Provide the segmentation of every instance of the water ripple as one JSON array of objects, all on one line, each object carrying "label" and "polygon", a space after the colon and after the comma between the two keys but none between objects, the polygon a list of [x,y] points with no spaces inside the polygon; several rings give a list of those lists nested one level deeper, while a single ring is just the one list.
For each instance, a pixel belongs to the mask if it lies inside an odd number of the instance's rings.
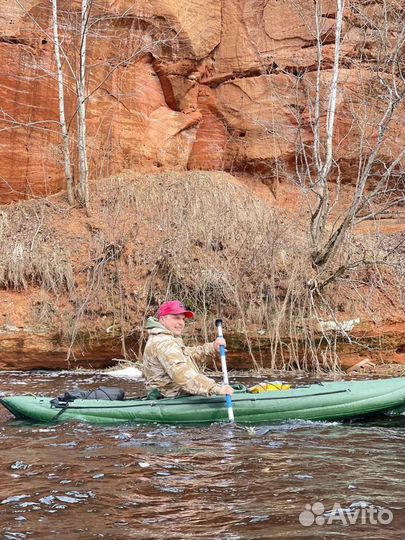
[{"label": "water ripple", "polygon": [[[339,537],[395,539],[403,537],[405,469],[405,417],[384,418],[372,423],[350,424],[331,422],[289,422],[261,427],[251,433],[226,424],[203,427],[147,426],[124,425],[103,427],[77,423],[49,426],[40,426],[12,420],[2,411],[0,418],[1,451],[0,518],[0,537],[11,540],[23,538],[52,538],[56,540],[131,539],[182,539],[196,538],[236,540],[277,539],[335,539]],[[0,392],[15,393],[15,383],[25,381],[33,392],[56,395],[76,385],[99,385],[102,378],[96,374],[42,373],[29,374],[9,373],[2,376]],[[351,517],[357,510],[388,509],[393,515],[392,523],[385,525],[359,523],[348,526],[338,522],[328,526],[325,521],[336,514],[336,503]],[[300,522],[301,512],[311,512],[315,503],[322,503],[324,525],[303,526]],[[144,392],[139,382],[122,381],[122,386],[132,394]]]}]

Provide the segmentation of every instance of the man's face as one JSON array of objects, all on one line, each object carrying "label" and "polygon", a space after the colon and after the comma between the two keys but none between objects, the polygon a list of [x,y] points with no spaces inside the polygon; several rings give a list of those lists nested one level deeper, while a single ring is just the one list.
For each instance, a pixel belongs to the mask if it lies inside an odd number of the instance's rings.
[{"label": "man's face", "polygon": [[185,315],[183,314],[175,315],[171,314],[160,318],[159,320],[161,324],[176,336],[181,336],[183,332],[185,325]]}]

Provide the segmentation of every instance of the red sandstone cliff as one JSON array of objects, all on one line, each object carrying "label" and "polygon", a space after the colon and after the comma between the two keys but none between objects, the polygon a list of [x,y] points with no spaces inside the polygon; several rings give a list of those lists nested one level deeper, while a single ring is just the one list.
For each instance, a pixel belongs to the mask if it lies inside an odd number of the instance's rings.
[{"label": "red sandstone cliff", "polygon": [[[201,169],[239,171],[258,174],[266,183],[294,174],[297,140],[312,142],[310,95],[314,92],[317,55],[313,2],[306,0],[203,0],[144,0],[132,1],[100,0],[93,8],[94,21],[88,37],[88,109],[89,159],[92,178],[107,176],[128,168],[140,171]],[[43,0],[23,0],[19,3],[2,0],[0,26],[0,198],[2,202],[58,191],[65,186],[63,173],[50,3]],[[395,0],[390,0],[386,14],[381,3],[352,3],[347,9],[342,47],[341,74],[335,135],[335,155],[344,181],[353,181],[360,154],[364,157],[371,149],[359,148],[360,141],[376,138],[376,125],[382,114],[375,83],[377,62],[379,77],[384,73],[384,63],[395,34],[392,11],[401,8]],[[64,50],[73,70],[78,67],[77,14],[81,3],[69,1],[59,2],[61,36]],[[323,47],[322,84],[329,83],[333,56],[335,1],[323,1],[321,17]],[[382,157],[388,160],[404,142],[403,111],[400,107],[386,137],[387,141]],[[75,121],[75,91],[74,83],[65,60],[67,114],[73,134]],[[385,15],[390,35],[384,51],[376,28]]]}]

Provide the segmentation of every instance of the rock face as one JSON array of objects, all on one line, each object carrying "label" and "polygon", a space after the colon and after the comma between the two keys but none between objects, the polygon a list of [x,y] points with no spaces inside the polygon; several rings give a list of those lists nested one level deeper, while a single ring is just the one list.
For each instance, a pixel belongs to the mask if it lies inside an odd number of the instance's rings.
[{"label": "rock face", "polygon": [[[314,102],[318,56],[317,33],[322,41],[321,86],[323,94],[320,114],[324,123],[333,62],[336,3],[331,0],[323,2],[316,21],[313,1],[305,0],[186,0],[182,2],[175,0],[101,0],[93,9],[88,41],[87,129],[90,171],[93,177],[107,176],[128,168],[140,171],[203,169],[253,173],[266,182],[294,175],[298,145],[312,145]],[[55,192],[65,187],[62,156],[50,4],[44,0],[0,1],[0,61],[3,68],[0,73],[0,203]],[[395,0],[384,3],[352,3],[346,7],[342,47],[335,136],[335,154],[343,180],[348,181],[355,177],[360,155],[367,158],[378,133],[378,125],[386,106],[386,90],[390,69],[388,60],[395,48],[399,16],[395,10]],[[66,109],[74,155],[77,100],[74,80],[79,60],[79,24],[80,2],[59,1],[59,31],[63,43]],[[399,107],[391,123],[381,154],[382,161],[390,163],[404,142],[403,108]],[[372,22],[386,19],[390,25],[389,39],[382,48],[381,35],[372,30]]]},{"label": "rock face", "polygon": [[[167,104],[165,92],[157,71],[158,58],[191,58],[196,62],[210,52],[220,41],[220,5],[214,0],[192,2],[185,8],[174,0],[156,1],[140,2],[98,2],[88,40],[88,94],[87,121],[89,161],[92,177],[105,176],[126,168],[141,170],[185,169],[202,115],[197,109],[177,110]],[[0,75],[0,100],[3,106],[0,121],[0,202],[55,192],[64,187],[64,180],[58,108],[58,96],[52,35],[52,15],[48,1],[21,2],[17,9],[15,2],[2,2],[1,11],[9,16],[0,23],[0,62],[5,68]],[[78,4],[59,2],[61,36],[64,40],[64,50],[73,70],[72,74],[65,61],[65,107],[74,146],[76,101],[74,76],[78,55]]]},{"label": "rock face", "polygon": [[261,174],[263,178],[273,178],[280,174],[279,163],[293,161],[297,143],[297,120],[295,107],[304,103],[304,96],[302,91],[296,87],[294,77],[288,74],[269,74],[231,80],[220,85],[217,90],[218,106],[224,117],[232,135],[224,152],[224,158],[227,168],[238,170],[244,170]]}]

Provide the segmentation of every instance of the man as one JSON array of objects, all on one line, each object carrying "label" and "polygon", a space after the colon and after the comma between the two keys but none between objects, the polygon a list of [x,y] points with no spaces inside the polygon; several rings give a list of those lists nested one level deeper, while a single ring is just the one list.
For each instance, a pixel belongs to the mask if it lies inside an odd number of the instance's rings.
[{"label": "man", "polygon": [[182,395],[203,395],[207,396],[233,394],[233,389],[229,386],[220,385],[202,373],[195,362],[213,355],[220,350],[221,345],[227,346],[224,338],[217,338],[214,342],[194,347],[186,347],[181,337],[185,327],[185,320],[194,317],[194,313],[186,309],[180,301],[170,301],[161,305],[158,311],[157,318],[149,317],[146,326],[149,335],[143,355],[143,373],[146,379],[147,386],[151,389],[158,389],[164,397],[174,397]]}]

